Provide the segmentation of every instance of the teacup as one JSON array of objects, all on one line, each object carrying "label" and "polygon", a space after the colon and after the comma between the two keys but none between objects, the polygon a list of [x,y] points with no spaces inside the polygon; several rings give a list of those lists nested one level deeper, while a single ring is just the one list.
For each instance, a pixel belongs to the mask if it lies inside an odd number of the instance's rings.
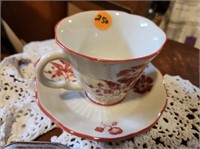
[{"label": "teacup", "polygon": [[[80,13],[62,19],[55,27],[55,39],[62,49],[63,50],[56,50],[41,57],[37,64],[35,69],[36,75],[40,82],[49,87],[58,88],[64,88],[68,90],[84,90],[88,98],[95,103],[102,105],[112,105],[118,103],[124,99],[128,91],[134,86],[146,67],[160,52],[166,40],[166,36],[164,32],[151,21],[143,17],[119,11],[88,11]],[[78,81],[75,83],[64,80],[54,81],[47,79],[43,73],[44,68],[50,61],[61,59],[67,62],[73,67],[73,71]]]}]

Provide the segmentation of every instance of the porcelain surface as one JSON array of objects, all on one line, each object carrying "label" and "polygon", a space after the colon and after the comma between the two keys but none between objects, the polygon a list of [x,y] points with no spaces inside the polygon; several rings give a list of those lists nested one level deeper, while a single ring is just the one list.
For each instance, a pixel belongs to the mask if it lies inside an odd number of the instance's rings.
[{"label": "porcelain surface", "polygon": [[[66,50],[71,52],[82,56],[89,59],[98,59],[101,61],[107,60],[111,60],[116,61],[136,59],[140,58],[151,57],[151,55],[155,55],[160,50],[166,39],[166,35],[155,23],[150,20],[146,18],[141,16],[135,15],[120,11],[103,11],[110,16],[112,23],[109,28],[105,30],[101,30],[95,26],[96,18],[97,13],[98,15],[102,11],[86,11],[84,12],[75,14],[71,16],[65,18],[58,22],[55,28],[55,37],[57,42]],[[101,16],[107,18],[107,17],[103,15]]]},{"label": "porcelain surface", "polygon": [[[50,87],[45,86],[40,82],[36,78],[35,83],[35,88],[38,104],[41,110],[54,122],[62,129],[72,134],[85,138],[94,140],[105,141],[114,141],[126,139],[134,136],[144,132],[151,128],[157,121],[160,117],[166,105],[167,101],[167,96],[162,77],[161,73],[151,64],[149,64],[146,69],[141,79],[135,87],[131,90],[129,92],[124,100],[118,104],[110,106],[102,106],[94,103],[89,100],[84,92],[74,91],[68,91],[64,89],[48,88]],[[70,81],[76,81],[74,77],[72,71],[69,77]],[[50,75],[54,75],[51,72]]]},{"label": "porcelain surface", "polygon": [[[123,100],[128,92],[137,82],[147,65],[161,52],[162,48],[166,41],[166,35],[154,22],[144,17],[131,14],[120,11],[106,11],[85,11],[65,18],[58,22],[55,27],[55,39],[57,43],[62,49],[52,51],[42,56],[35,68],[35,73],[39,81],[48,87],[57,88],[63,88],[67,90],[84,90],[92,101],[102,105],[111,105],[116,104]],[[58,60],[60,59],[68,63],[73,67],[73,71],[78,81],[76,83],[63,80],[55,81],[51,81],[43,75],[43,69],[46,65],[54,60]]]}]

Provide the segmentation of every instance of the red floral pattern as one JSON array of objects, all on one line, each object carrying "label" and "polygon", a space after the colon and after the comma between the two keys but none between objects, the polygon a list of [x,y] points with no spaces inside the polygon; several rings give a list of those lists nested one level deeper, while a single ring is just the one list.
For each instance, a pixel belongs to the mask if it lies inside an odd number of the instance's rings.
[{"label": "red floral pattern", "polygon": [[120,95],[121,91],[120,84],[117,84],[110,81],[108,81],[104,80],[100,82],[96,85],[88,85],[89,88],[93,90],[92,91],[96,93],[97,96],[102,96],[110,94],[112,96],[116,96]]},{"label": "red floral pattern", "polygon": [[[143,65],[134,66],[128,69],[120,71],[117,75],[118,78],[117,83],[111,82],[112,81],[103,80],[97,84],[88,84],[88,86],[95,94],[96,92],[96,96],[99,96],[110,95],[110,97],[118,96],[122,94],[123,93],[125,93],[135,86],[135,85],[138,81],[137,82],[138,78],[142,75],[144,69],[146,68],[147,64],[141,64]],[[137,89],[135,90],[139,92],[141,92],[137,90]]]},{"label": "red floral pattern", "polygon": [[54,61],[50,63],[51,67],[49,69],[44,71],[46,73],[51,76],[49,77],[52,79],[53,79],[57,77],[64,77],[67,81],[76,82],[76,79],[74,74],[72,70],[72,67],[66,62],[62,60],[58,60],[60,61]]},{"label": "red floral pattern", "polygon": [[105,131],[106,130],[107,130],[109,134],[113,135],[117,135],[122,133],[123,131],[121,128],[116,126],[117,124],[117,122],[113,122],[111,125],[107,125],[103,123],[100,123],[103,125],[101,127],[97,127],[96,126],[95,131],[97,131],[101,133]]},{"label": "red floral pattern", "polygon": [[136,83],[132,89],[135,93],[142,94],[146,93],[147,92],[151,91],[151,90],[153,86],[153,79],[150,77],[143,75],[142,75]]},{"label": "red floral pattern", "polygon": [[134,85],[137,80],[141,75],[143,71],[147,65],[148,64],[142,64],[140,65],[131,67],[131,68],[124,70],[120,71],[117,75],[118,79],[119,77],[118,82],[123,84],[127,87],[130,88],[131,86],[135,86]]},{"label": "red floral pattern", "polygon": [[[88,84],[88,86],[92,91],[96,93],[96,96],[99,96],[110,95],[110,97],[114,96],[118,96],[122,93],[125,93],[131,89],[132,89],[132,91],[139,94],[143,94],[150,91],[152,89],[153,79],[149,77],[144,75],[140,76],[141,75],[143,71],[142,70],[146,67],[146,63],[142,65],[135,66],[125,70],[120,71],[117,75],[118,79],[117,82],[119,83],[110,82],[112,81],[103,80],[96,84]],[[48,70],[43,71],[49,75],[50,75],[51,80],[52,79],[63,76],[67,81],[76,82],[76,79],[71,66],[66,62],[62,60],[58,60],[60,61],[54,61],[49,64],[51,64]]]}]

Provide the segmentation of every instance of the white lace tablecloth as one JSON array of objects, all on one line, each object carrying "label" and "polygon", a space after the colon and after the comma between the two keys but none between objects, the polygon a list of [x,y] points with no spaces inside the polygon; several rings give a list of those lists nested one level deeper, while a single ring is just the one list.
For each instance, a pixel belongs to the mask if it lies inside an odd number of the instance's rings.
[{"label": "white lace tablecloth", "polygon": [[[31,42],[24,47],[23,52],[4,59],[0,64],[0,148],[7,144],[11,143],[13,141],[30,141],[47,132],[56,127],[52,121],[41,112],[36,103],[33,84],[34,78],[34,64],[38,59],[41,56],[49,51],[58,49],[59,47],[55,42],[55,40],[46,40],[48,41],[35,42]],[[93,141],[74,136],[64,131],[60,136],[53,136],[51,139],[52,142],[59,142],[66,145],[67,147],[75,149],[98,148],[98,149],[105,148],[180,148],[200,148],[200,112],[199,108],[200,102],[200,89],[195,86],[188,81],[183,79],[179,76],[175,76],[165,75],[163,79],[167,89],[168,97],[168,104],[163,114],[155,126],[148,131],[133,138],[127,140],[114,142],[101,142]]]}]

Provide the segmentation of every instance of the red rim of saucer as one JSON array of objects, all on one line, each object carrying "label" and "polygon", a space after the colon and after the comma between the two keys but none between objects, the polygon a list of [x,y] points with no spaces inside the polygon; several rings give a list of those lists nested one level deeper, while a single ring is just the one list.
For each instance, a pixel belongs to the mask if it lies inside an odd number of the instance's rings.
[{"label": "red rim of saucer", "polygon": [[[148,19],[144,17],[140,16],[138,17],[140,17],[146,20],[147,20],[153,24],[165,35],[165,39],[163,43],[163,45],[162,43],[160,49],[156,50],[157,51],[146,56],[136,58],[128,59],[117,60],[113,60],[98,58],[93,57],[82,54],[75,51],[71,49],[62,43],[59,39],[57,34],[58,28],[62,21],[63,21],[69,17],[66,17],[62,19],[56,24],[54,29],[55,35],[55,39],[59,46],[65,50],[74,54],[78,56],[83,57],[87,59],[92,61],[105,62],[126,62],[136,60],[140,60],[145,59],[156,56],[157,55],[162,51],[163,47],[165,44],[167,40],[166,34],[158,27],[155,24],[155,23]],[[129,14],[129,15],[138,16],[138,15]],[[81,13],[76,13],[78,14],[83,13],[85,12],[79,12]],[[123,11],[115,11],[117,12],[121,12]],[[71,16],[77,15],[75,14]],[[126,12],[122,12],[124,13],[126,13]],[[96,12],[98,12],[97,10]]]},{"label": "red rim of saucer", "polygon": [[[168,100],[166,96],[165,101],[165,103],[162,109],[158,115],[158,116],[155,121],[145,128],[134,133],[129,134],[124,136],[115,138],[111,138],[97,137],[84,134],[77,132],[65,126],[60,122],[55,119],[51,114],[47,112],[40,102],[38,95],[37,82],[36,76],[34,79],[34,83],[35,95],[37,103],[42,112],[47,116],[59,127],[63,130],[73,135],[87,139],[92,140],[105,142],[116,141],[125,140],[131,138],[147,131],[153,127],[157,122],[163,113],[166,107]],[[166,88],[164,84],[163,83],[165,89],[166,95],[167,93]]]}]

